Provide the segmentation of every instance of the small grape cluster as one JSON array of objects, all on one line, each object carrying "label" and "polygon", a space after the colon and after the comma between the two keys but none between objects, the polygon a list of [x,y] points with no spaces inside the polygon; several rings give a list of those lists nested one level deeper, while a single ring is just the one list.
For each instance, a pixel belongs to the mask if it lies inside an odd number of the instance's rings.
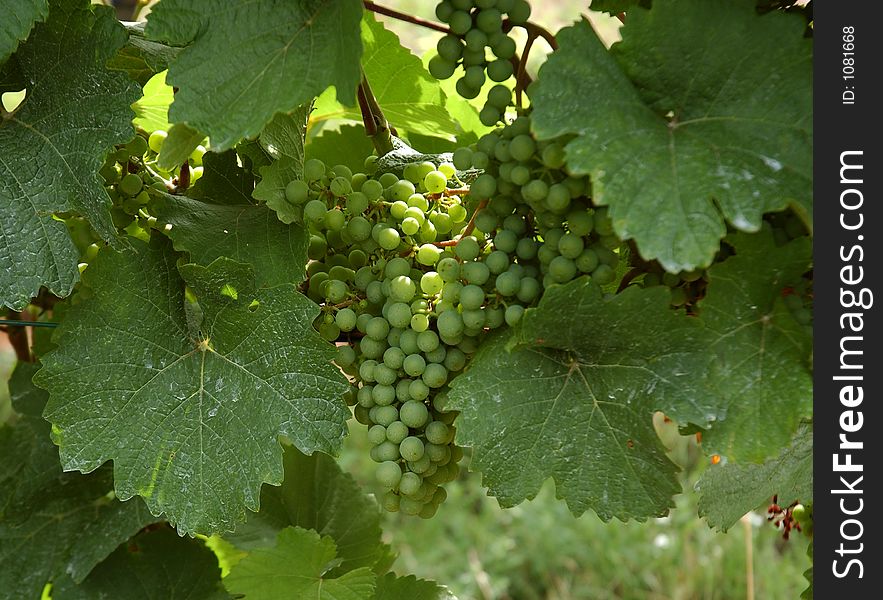
[{"label": "small grape cluster", "polygon": [[[645,272],[640,283],[645,288],[660,286],[668,287],[671,292],[671,306],[678,308],[684,307],[691,311],[695,304],[705,296],[708,280],[707,270],[698,269],[676,273],[667,272],[656,260],[650,263],[642,263],[642,268]],[[717,260],[722,260],[720,253]]]},{"label": "small grape cluster", "polygon": [[[514,75],[513,59],[516,53],[516,42],[507,34],[505,26],[524,25],[530,16],[531,8],[527,0],[444,0],[436,6],[436,16],[449,26],[450,31],[437,42],[437,55],[431,59],[428,66],[433,77],[442,80],[453,76],[458,66],[462,66],[464,73],[455,86],[458,94],[467,99],[475,99],[487,79],[499,83],[489,91],[486,103],[480,114],[481,121],[487,126],[492,126],[502,119],[507,106],[511,103],[511,92],[507,86],[501,84]],[[488,57],[488,49],[493,57]]]},{"label": "small grape cluster", "polygon": [[496,292],[504,298],[513,298],[530,305],[548,286],[566,283],[581,275],[589,275],[601,286],[615,281],[621,241],[614,233],[605,207],[594,207],[590,199],[589,178],[569,175],[564,166],[564,148],[559,140],[537,142],[530,132],[530,116],[520,116],[511,123],[482,137],[473,147],[456,149],[452,160],[458,169],[474,168],[485,171],[472,183],[470,195],[487,203],[487,210],[482,210],[475,218],[476,229],[489,235],[495,251],[488,256],[499,256],[500,264],[509,263],[507,274],[497,275]]},{"label": "small grape cluster", "polygon": [[[322,337],[338,344],[336,364],[356,382],[347,399],[358,421],[369,426],[372,459],[379,463],[376,472],[377,481],[388,489],[381,502],[388,509],[430,518],[447,495],[441,485],[458,477],[462,450],[453,443],[455,413],[444,410],[440,394],[450,377],[463,369],[486,331],[502,326],[510,315],[504,300],[492,293],[498,276],[511,267],[508,255],[491,252],[488,244],[469,234],[464,195],[468,193],[452,164],[414,163],[405,166],[402,177],[387,172],[376,177],[338,165],[330,169],[318,159],[305,161],[303,179],[288,183],[285,195],[310,231],[307,295],[323,307],[314,325]],[[532,302],[538,297],[539,285],[534,280],[534,287],[521,295]],[[375,162],[369,158],[366,170]]]}]

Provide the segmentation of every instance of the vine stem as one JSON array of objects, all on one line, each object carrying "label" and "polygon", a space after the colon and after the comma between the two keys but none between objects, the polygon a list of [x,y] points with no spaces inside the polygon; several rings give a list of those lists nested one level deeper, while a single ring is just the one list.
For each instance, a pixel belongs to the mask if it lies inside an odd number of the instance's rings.
[{"label": "vine stem", "polygon": [[397,11],[393,9],[379,5],[369,0],[364,0],[363,5],[367,10],[406,22],[443,33],[450,33],[449,27],[411,15]]},{"label": "vine stem", "polygon": [[475,211],[463,231],[454,239],[441,242],[434,242],[434,245],[441,247],[447,247],[456,246],[462,238],[471,234],[475,227],[475,222],[476,216],[488,205],[488,200],[484,198],[478,205]]},{"label": "vine stem", "polygon": [[393,132],[380,107],[372,91],[364,71],[363,70],[357,92],[358,101],[367,136],[370,138],[378,156],[383,156],[393,150],[392,134]]},{"label": "vine stem", "polygon": [[[26,327],[7,327],[6,331],[10,344],[13,348],[16,354],[18,361],[25,362],[33,362],[33,358],[30,351],[30,346],[28,338],[28,332]],[[7,313],[10,320],[21,320],[25,314],[11,309]]]}]

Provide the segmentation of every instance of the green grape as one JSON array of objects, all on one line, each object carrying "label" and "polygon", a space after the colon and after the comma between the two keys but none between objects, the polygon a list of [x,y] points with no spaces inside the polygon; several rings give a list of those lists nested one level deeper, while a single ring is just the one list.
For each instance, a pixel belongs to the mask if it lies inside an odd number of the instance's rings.
[{"label": "green grape", "polygon": [[501,111],[503,111],[511,102],[512,98],[512,94],[510,90],[507,86],[500,84],[494,86],[488,91],[487,103]]},{"label": "green grape", "polygon": [[467,236],[460,239],[455,248],[455,253],[457,257],[464,261],[470,261],[476,259],[481,251],[477,240],[474,236]]},{"label": "green grape", "polygon": [[452,282],[457,280],[460,276],[460,264],[453,258],[448,257],[442,259],[437,263],[436,267],[438,274],[444,282]]},{"label": "green grape", "polygon": [[149,135],[148,141],[148,145],[150,149],[157,153],[160,153],[165,141],[168,136],[167,132],[163,130],[156,130]]},{"label": "green grape", "polygon": [[449,27],[452,33],[462,36],[466,34],[472,27],[472,18],[468,12],[459,10],[452,13],[448,21]]},{"label": "green grape", "polygon": [[477,97],[480,92],[480,87],[474,87],[469,85],[469,83],[465,77],[458,80],[455,86],[457,93],[462,97],[466,99],[473,99]]},{"label": "green grape", "polygon": [[418,348],[425,353],[435,350],[439,345],[439,339],[437,333],[431,330],[427,330],[419,333],[417,339]]},{"label": "green grape", "polygon": [[327,210],[325,203],[319,200],[310,200],[304,207],[304,218],[314,223],[320,223],[324,221],[324,217]]},{"label": "green grape", "polygon": [[439,334],[444,338],[455,338],[463,333],[464,328],[464,324],[460,315],[455,311],[446,311],[439,315],[437,321],[437,326]]},{"label": "green grape", "polygon": [[512,63],[506,59],[498,59],[489,63],[487,67],[487,77],[494,82],[502,82],[508,79],[513,75],[514,71]]},{"label": "green grape", "polygon": [[456,69],[456,63],[445,58],[439,55],[438,55],[431,58],[428,64],[429,73],[437,80],[445,80],[450,78],[454,73]]},{"label": "green grape", "polygon": [[399,508],[401,512],[410,515],[418,515],[423,509],[423,503],[412,499],[404,495],[400,500]]},{"label": "green grape", "polygon": [[[386,426],[399,419],[399,411],[394,406],[388,405],[386,406],[377,406],[371,409],[372,418],[376,424],[377,423]],[[397,457],[397,447],[396,450],[396,457],[388,459],[386,460],[395,460]]]},{"label": "green grape", "polygon": [[429,193],[436,194],[443,192],[446,188],[447,184],[447,178],[441,171],[433,170],[426,174],[423,180],[424,185]]},{"label": "green grape", "polygon": [[491,9],[480,10],[475,19],[475,24],[478,28],[478,29],[487,34],[490,34],[500,30],[502,26],[502,15],[500,11],[496,9],[490,8]]},{"label": "green grape", "polygon": [[390,227],[386,227],[381,229],[377,237],[377,241],[381,248],[389,251],[394,250],[399,246],[401,239],[397,230]]},{"label": "green grape", "polygon": [[600,264],[591,274],[593,280],[599,285],[606,285],[612,283],[616,278],[616,274],[613,268],[606,264]]},{"label": "green grape", "polygon": [[[147,140],[140,135],[136,135],[125,147],[129,157],[142,157],[147,153],[149,146]],[[203,154],[205,150],[203,147]]]},{"label": "green grape", "polygon": [[407,472],[403,474],[399,483],[399,491],[406,496],[414,496],[421,488],[423,480],[418,474],[411,472]]},{"label": "green grape", "polygon": [[527,0],[514,0],[511,8],[507,11],[509,20],[513,25],[524,25],[528,20],[531,13],[531,7]]},{"label": "green grape", "polygon": [[438,261],[442,253],[442,249],[432,244],[423,244],[418,250],[416,257],[418,263],[427,266],[434,266]]},{"label": "green grape", "polygon": [[462,57],[463,53],[463,43],[457,35],[448,34],[439,39],[436,47],[438,55],[446,61],[454,63]]},{"label": "green grape", "polygon": [[422,275],[420,282],[420,287],[424,294],[435,295],[442,291],[444,283],[443,277],[434,271],[430,271]]},{"label": "green grape", "polygon": [[384,426],[377,424],[370,426],[367,435],[368,440],[372,445],[376,446],[387,440],[387,430]]},{"label": "green grape", "polygon": [[[469,284],[474,284],[478,286],[484,285],[490,277],[490,271],[487,265],[483,262],[471,262],[465,264],[462,269],[463,276]],[[462,300],[462,291],[461,293],[461,302]]]},{"label": "green grape", "polygon": [[494,177],[487,173],[485,173],[476,178],[470,189],[470,194],[477,198],[482,199],[491,198],[496,191],[497,183]]},{"label": "green grape", "polygon": [[402,458],[408,461],[417,461],[424,457],[425,450],[423,442],[418,437],[410,436],[403,440],[399,446],[399,451]]},{"label": "green grape", "polygon": [[409,326],[411,319],[411,310],[409,306],[404,303],[397,302],[392,304],[389,308],[387,317],[390,324],[395,327],[404,328]]},{"label": "green grape", "polygon": [[405,275],[399,275],[392,279],[390,283],[390,298],[395,301],[404,302],[410,302],[416,293],[416,285],[412,279]]},{"label": "green grape", "polygon": [[299,180],[293,180],[285,187],[285,196],[287,201],[292,204],[299,205],[306,203],[309,198],[309,188],[306,182]]},{"label": "green grape", "polygon": [[402,476],[402,472],[397,462],[389,461],[384,461],[377,466],[375,473],[377,481],[382,485],[389,488],[395,488],[399,483]]},{"label": "green grape", "polygon": [[500,59],[507,60],[511,59],[515,55],[517,48],[515,40],[507,36],[502,36],[497,43],[492,43],[492,51],[495,56]]},{"label": "green grape", "polygon": [[439,421],[434,421],[426,425],[425,434],[428,441],[433,444],[448,444],[451,440],[451,430],[443,423]]},{"label": "green grape", "polygon": [[488,44],[488,37],[486,33],[478,29],[472,29],[467,32],[464,38],[467,48],[477,51],[483,51]]},{"label": "green grape", "polygon": [[[429,418],[429,410],[423,402],[415,400],[406,402],[402,405],[399,411],[399,415],[401,422],[411,428],[415,429],[423,427]],[[411,395],[416,398],[413,387],[415,383],[423,384],[423,387],[426,387],[421,380],[415,380],[411,385]]]},{"label": "green grape", "polygon": [[365,333],[368,337],[378,341],[386,339],[390,329],[389,322],[382,317],[373,317],[367,324]]},{"label": "green grape", "polygon": [[584,250],[574,261],[579,271],[583,273],[591,273],[598,267],[599,263],[598,255],[590,248]]},{"label": "green grape", "polygon": [[143,188],[143,181],[137,174],[129,173],[123,177],[118,185],[119,190],[129,196],[134,196],[141,192]]},{"label": "green grape", "polygon": [[488,255],[485,260],[485,263],[492,274],[497,275],[502,273],[508,269],[510,265],[509,258],[506,252],[500,250],[496,250]]},{"label": "green grape", "polygon": [[459,147],[453,153],[452,158],[454,166],[458,169],[464,171],[472,167],[472,151],[466,147]]},{"label": "green grape", "polygon": [[425,359],[420,354],[411,354],[406,357],[403,362],[403,369],[409,376],[416,377],[422,375],[426,367]]},{"label": "green grape", "polygon": [[442,387],[447,381],[447,370],[443,365],[435,363],[431,363],[426,366],[422,376],[423,381],[431,388],[435,388]]}]

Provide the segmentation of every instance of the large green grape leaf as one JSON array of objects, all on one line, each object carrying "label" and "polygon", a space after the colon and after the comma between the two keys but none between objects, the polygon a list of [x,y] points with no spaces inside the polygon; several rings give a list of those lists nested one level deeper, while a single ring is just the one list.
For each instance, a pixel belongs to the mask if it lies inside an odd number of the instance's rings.
[{"label": "large green grape leaf", "polygon": [[230,598],[229,594],[224,590],[216,557],[200,540],[179,537],[171,528],[163,527],[156,530],[142,533],[117,548],[109,557],[96,567],[82,583],[77,585],[69,579],[63,580],[52,588],[52,600],[92,600],[98,598],[112,598],[116,600],[193,600],[220,600]]},{"label": "large green grape leaf", "polygon": [[136,116],[134,124],[148,132],[159,130],[169,131],[170,125],[168,119],[168,109],[174,98],[173,88],[165,83],[166,71],[162,71],[149,79],[144,86],[142,96],[132,106]]},{"label": "large green grape leaf", "polygon": [[324,129],[318,136],[309,139],[306,148],[306,157],[320,159],[328,165],[342,164],[348,167],[354,172],[363,172],[366,157],[375,151],[362,125],[341,125],[338,129]]},{"label": "large green grape leaf", "polygon": [[775,454],[791,440],[801,419],[812,415],[812,377],[809,365],[813,337],[793,317],[781,298],[783,288],[795,283],[810,266],[812,247],[810,238],[799,238],[781,247],[776,247],[771,232],[765,230],[757,234],[737,234],[728,239],[736,249],[736,255],[710,268],[707,294],[699,304],[701,318],[713,335],[708,354],[715,354],[708,377],[722,405],[724,418],[703,434],[703,447],[708,452],[723,455],[731,462],[751,461],[759,462]]},{"label": "large green grape leaf", "polygon": [[558,496],[564,499],[575,515],[592,508],[604,521],[616,517],[622,520],[664,515],[672,505],[672,496],[679,491],[675,466],[667,458],[652,425],[652,402],[640,393],[620,393],[617,375],[630,377],[629,369],[583,363],[573,353],[533,346],[507,351],[508,336],[498,335],[485,341],[464,373],[453,380],[446,407],[459,410],[457,441],[474,449],[472,468],[483,472],[483,483],[505,508],[536,495],[546,477],[554,477]]},{"label": "large green grape leaf", "polygon": [[[179,89],[170,110],[170,121],[186,123],[208,135],[217,149],[229,149],[242,138],[256,136],[277,112],[290,112],[334,84],[341,102],[353,104],[360,75],[359,64],[362,48],[359,29],[362,7],[359,0],[207,0],[195,11],[190,0],[163,0],[150,14],[146,31],[152,39],[179,46],[191,43],[169,68],[168,82]],[[235,60],[230,60],[231,49],[235,49]]]},{"label": "large green grape leaf", "polygon": [[643,258],[658,260],[672,272],[710,265],[729,224],[742,231],[758,231],[763,213],[791,205],[810,227],[812,207],[812,41],[803,37],[805,21],[798,16],[775,13],[757,16],[753,1],[655,0],[652,10],[633,9],[622,32],[623,41],[608,52],[585,21],[559,32],[560,49],[543,65],[538,82],[531,95],[534,131],[542,139],[577,133],[566,147],[568,168],[573,172],[592,176],[594,202],[609,206],[614,228],[623,239],[634,239]]},{"label": "large green grape leaf", "polygon": [[34,375],[40,368],[39,362],[22,362],[17,362],[9,380],[9,390],[12,407],[19,414],[40,418],[48,396],[45,391],[31,384]]},{"label": "large green grape leaf", "polygon": [[[51,392],[44,416],[53,423],[53,436],[66,469],[88,472],[108,460],[114,460],[115,488],[120,499],[142,495],[153,513],[165,512],[182,533],[208,533],[230,529],[245,517],[245,508],[257,510],[261,483],[282,483],[282,450],[277,437],[285,435],[302,451],[336,452],[344,435],[348,411],[341,397],[348,387],[342,375],[330,363],[335,351],[318,337],[310,325],[319,310],[290,284],[257,290],[251,268],[222,257],[207,267],[193,264],[175,267],[178,256],[167,241],[155,236],[150,245],[134,240],[134,249],[123,252],[103,250],[84,273],[83,282],[91,294],[90,303],[72,306],[57,334],[58,348],[46,354],[34,382]],[[185,283],[198,300],[201,325],[188,318],[184,294]]]},{"label": "large green grape leaf", "polygon": [[720,464],[709,468],[696,485],[700,493],[698,509],[699,515],[706,518],[710,526],[726,531],[746,513],[770,501],[774,495],[778,495],[778,503],[785,507],[798,500],[804,503],[811,502],[813,497],[813,448],[812,427],[804,427],[797,435],[789,446],[783,449],[779,455],[761,464]]},{"label": "large green grape leaf", "polygon": [[109,9],[74,0],[59,0],[52,2],[48,21],[36,25],[29,39],[19,47],[14,59],[21,74],[28,80],[28,95],[14,114],[0,116],[0,258],[0,304],[22,309],[43,285],[58,296],[68,296],[78,278],[78,253],[62,222],[53,220],[51,213],[58,211],[79,211],[108,242],[116,237],[109,210],[111,203],[98,175],[106,152],[113,144],[125,142],[133,136],[131,103],[137,98],[138,88],[125,74],[106,71],[104,64],[125,41],[126,34]]},{"label": "large green grape leaf", "polygon": [[[803,573],[804,577],[808,582],[808,587],[800,595],[801,600],[813,600],[813,568],[812,566]],[[807,554],[810,561],[812,564],[813,558],[813,541],[811,538],[807,550]]]},{"label": "large green grape leaf", "polygon": [[194,191],[200,199],[163,194],[157,205],[157,215],[161,224],[172,226],[164,233],[173,240],[176,249],[189,252],[191,261],[199,264],[208,265],[218,258],[225,257],[252,265],[258,287],[268,287],[288,283],[300,283],[303,279],[307,258],[308,233],[299,225],[287,225],[281,222],[273,211],[263,204],[256,204],[245,193],[230,182],[248,176],[235,162],[235,154],[230,151],[222,155],[205,154],[208,169]]},{"label": "large green grape leaf", "polygon": [[393,573],[388,573],[382,577],[378,578],[376,593],[372,600],[456,600],[456,598],[449,590],[433,581],[419,579],[412,575],[402,577],[398,577]]},{"label": "large green grape leaf", "polygon": [[383,555],[379,508],[376,502],[365,494],[349,474],[344,473],[332,457],[319,453],[309,457],[290,446],[285,448],[284,461],[285,478],[281,487],[265,485],[261,492],[261,512],[249,516],[245,524],[238,526],[234,533],[223,536],[238,547],[249,550],[255,547],[272,545],[280,530],[291,525],[315,530],[334,539],[341,562],[334,572],[338,574],[360,567],[373,567]]},{"label": "large green grape leaf", "polygon": [[124,71],[141,86],[145,86],[151,78],[157,74],[166,70],[171,63],[175,60],[181,49],[152,41],[146,38],[144,32],[145,22],[128,22],[124,24],[129,36],[128,41],[108,63],[108,68]]},{"label": "large green grape leaf", "polygon": [[49,11],[49,0],[0,0],[0,12],[3,16],[0,26],[0,64],[4,63],[15,50],[19,43],[27,38],[29,33],[36,22],[45,20]]},{"label": "large green grape leaf", "polygon": [[231,569],[224,581],[226,587],[232,594],[241,594],[250,600],[277,600],[281,598],[309,598],[317,600],[364,600],[373,596],[376,576],[371,569],[364,567],[353,570],[336,577],[331,577],[327,574],[339,563],[334,542],[331,537],[298,527],[288,527],[279,532],[275,546],[254,549]]},{"label": "large green grape leaf", "polygon": [[[4,593],[14,590],[16,598],[38,598],[46,582],[68,575],[80,581],[119,544],[144,526],[156,521],[139,498],[122,503],[107,494],[112,488],[111,469],[103,468],[89,475],[62,473],[57,450],[50,440],[48,423],[37,417],[22,416],[14,426],[0,427],[0,528],[0,596],[5,597]],[[13,386],[18,388],[31,383],[18,382]]]},{"label": "large green grape leaf", "polygon": [[289,182],[302,178],[304,157],[304,147],[307,121],[311,107],[311,102],[298,108],[290,114],[277,114],[261,133],[259,140],[261,148],[274,160],[270,165],[260,168],[261,180],[255,188],[253,194],[254,198],[264,202],[277,213],[279,219],[284,223],[291,223],[295,221],[294,206],[286,201],[285,189]]},{"label": "large green grape leaf", "polygon": [[[364,49],[362,64],[366,77],[386,119],[396,128],[405,131],[452,139],[456,126],[445,108],[445,96],[438,83],[428,72],[419,58],[401,44],[397,35],[387,29],[368,11],[362,17],[361,32]],[[361,111],[352,102],[346,107],[336,101],[332,90],[328,90],[317,99],[315,113],[311,116],[314,121],[334,118],[362,121]]]}]

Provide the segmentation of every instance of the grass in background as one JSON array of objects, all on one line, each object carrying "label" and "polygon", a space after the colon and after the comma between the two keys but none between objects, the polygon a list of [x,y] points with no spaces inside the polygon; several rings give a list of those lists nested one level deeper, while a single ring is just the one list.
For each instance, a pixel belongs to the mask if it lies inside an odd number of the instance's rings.
[{"label": "grass in background", "polygon": [[[739,522],[726,535],[712,530],[697,515],[697,495],[692,488],[705,463],[692,438],[679,437],[672,423],[660,431],[674,461],[687,467],[683,480],[685,493],[676,496],[676,506],[668,517],[643,523],[601,522],[592,512],[575,519],[562,501],[555,499],[553,483],[548,480],[536,498],[509,509],[501,509],[494,498],[488,497],[478,474],[465,472],[458,481],[447,485],[448,498],[433,519],[425,520],[397,513],[385,515],[385,538],[400,555],[394,567],[403,574],[410,573],[445,584],[462,600],[723,600],[748,599],[746,578],[745,527]],[[807,568],[806,539],[799,535],[784,543],[779,532],[760,515],[753,515],[751,528],[754,570],[754,598],[765,600],[796,600],[806,585],[801,573]],[[354,423],[340,462],[367,488],[380,491],[371,479],[372,469],[364,428]]]}]

